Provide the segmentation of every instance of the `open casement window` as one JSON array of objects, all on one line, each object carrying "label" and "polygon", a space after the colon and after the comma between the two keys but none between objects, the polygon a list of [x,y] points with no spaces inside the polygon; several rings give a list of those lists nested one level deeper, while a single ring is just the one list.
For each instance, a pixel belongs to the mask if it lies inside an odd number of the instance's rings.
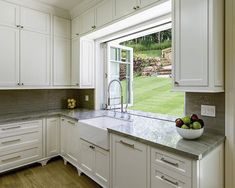
[{"label": "open casement window", "polygon": [[[109,108],[116,108],[120,107],[121,101],[121,92],[119,83],[116,81],[113,82],[111,81],[116,80],[121,81],[124,107],[127,105],[132,107],[133,103],[133,90],[132,86],[133,78],[133,49],[131,48],[112,43],[111,42],[106,44],[106,56],[107,61],[106,66],[106,104],[107,104]],[[110,86],[109,92],[108,94],[108,89],[110,82],[112,82]],[[108,100],[110,101],[108,104]]]}]

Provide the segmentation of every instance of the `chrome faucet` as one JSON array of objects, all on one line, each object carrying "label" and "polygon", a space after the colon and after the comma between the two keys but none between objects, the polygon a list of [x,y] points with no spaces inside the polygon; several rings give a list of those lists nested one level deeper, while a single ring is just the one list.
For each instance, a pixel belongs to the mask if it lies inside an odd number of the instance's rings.
[{"label": "chrome faucet", "polygon": [[112,83],[117,82],[120,86],[120,92],[121,106],[121,113],[125,112],[124,111],[123,108],[123,90],[122,85],[120,81],[116,79],[115,79],[111,81],[110,82],[108,86],[108,106],[110,106],[111,102],[112,97],[111,99],[110,94],[110,90]]}]

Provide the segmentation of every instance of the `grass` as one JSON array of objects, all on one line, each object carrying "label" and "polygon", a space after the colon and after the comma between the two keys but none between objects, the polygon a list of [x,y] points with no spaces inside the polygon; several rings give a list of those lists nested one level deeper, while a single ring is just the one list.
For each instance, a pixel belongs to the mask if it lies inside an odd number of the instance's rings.
[{"label": "grass", "polygon": [[134,103],[133,107],[129,107],[129,109],[134,110],[149,112],[168,115],[179,116],[179,117],[183,115],[184,107],[184,93],[180,92],[172,92],[171,89],[171,79],[169,78],[147,77],[136,77],[134,78],[133,87],[133,91]]},{"label": "grass", "polygon": [[138,55],[142,56],[151,57],[161,57],[161,55],[162,51],[160,50],[150,50],[146,51],[140,51],[139,50]]}]

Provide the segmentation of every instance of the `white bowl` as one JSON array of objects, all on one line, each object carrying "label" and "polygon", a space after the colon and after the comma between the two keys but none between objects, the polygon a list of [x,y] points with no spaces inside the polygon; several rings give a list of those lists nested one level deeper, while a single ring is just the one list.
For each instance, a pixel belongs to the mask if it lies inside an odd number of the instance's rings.
[{"label": "white bowl", "polygon": [[184,138],[187,139],[195,139],[201,137],[204,131],[204,128],[198,129],[185,129],[177,127],[176,128],[176,129],[179,135]]}]

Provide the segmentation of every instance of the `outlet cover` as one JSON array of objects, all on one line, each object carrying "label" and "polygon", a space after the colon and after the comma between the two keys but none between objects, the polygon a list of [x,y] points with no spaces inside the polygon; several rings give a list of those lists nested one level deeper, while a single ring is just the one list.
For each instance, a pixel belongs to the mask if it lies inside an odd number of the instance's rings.
[{"label": "outlet cover", "polygon": [[216,117],[216,106],[206,105],[201,105],[201,115],[204,116],[212,117]]},{"label": "outlet cover", "polygon": [[85,95],[85,101],[88,102],[89,100],[89,95]]}]

